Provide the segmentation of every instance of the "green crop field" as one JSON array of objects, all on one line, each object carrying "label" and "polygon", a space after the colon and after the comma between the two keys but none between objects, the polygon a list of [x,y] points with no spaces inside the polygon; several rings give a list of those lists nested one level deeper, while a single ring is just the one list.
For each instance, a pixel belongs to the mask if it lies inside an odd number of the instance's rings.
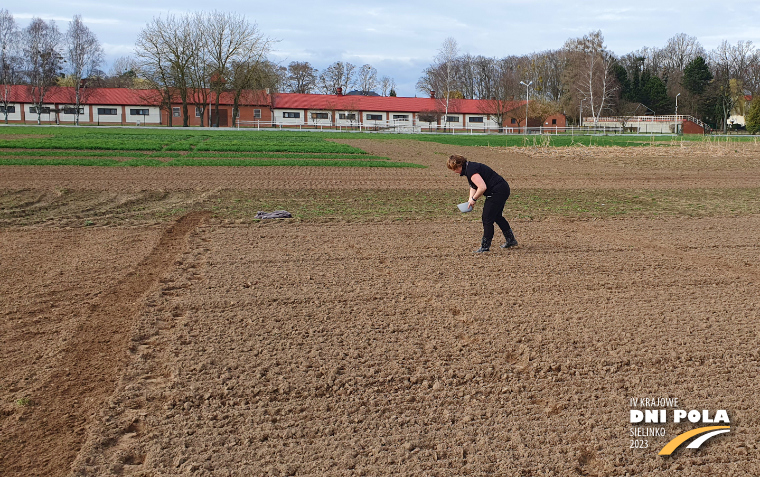
[{"label": "green crop field", "polygon": [[[375,139],[405,139],[461,146],[522,147],[552,147],[597,146],[636,147],[651,146],[677,146],[683,143],[703,142],[708,143],[751,143],[760,144],[760,136],[713,137],[709,136],[689,135],[675,137],[667,135],[661,136],[628,134],[624,135],[610,135],[532,134],[528,135],[470,134],[463,133],[451,134],[387,134],[365,133],[367,137]],[[332,138],[346,136],[335,133],[324,133]]]},{"label": "green crop field", "polygon": [[656,146],[667,147],[696,142],[716,144],[751,142],[757,144],[760,138],[748,136],[714,138],[701,136],[591,135],[532,135],[410,134],[390,134],[359,132],[344,133],[332,132],[227,130],[211,129],[93,127],[14,126],[0,126],[0,165],[162,166],[321,166],[344,167],[424,167],[417,164],[393,161],[385,157],[371,156],[359,148],[331,141],[335,139],[411,140],[461,146],[536,147],[613,146],[623,147]]},{"label": "green crop field", "polygon": [[126,128],[6,126],[0,129],[0,165],[42,165],[121,166],[297,166],[366,167],[425,167],[417,164],[390,160],[386,157],[369,155],[359,148],[330,141],[330,137],[319,133],[221,130],[140,129]]},{"label": "green crop field", "polygon": [[148,129],[81,127],[53,127],[16,126],[0,129],[0,148],[55,150],[167,151],[252,152],[275,152],[367,154],[360,149],[327,141],[328,137],[317,133],[232,131],[207,130]]}]

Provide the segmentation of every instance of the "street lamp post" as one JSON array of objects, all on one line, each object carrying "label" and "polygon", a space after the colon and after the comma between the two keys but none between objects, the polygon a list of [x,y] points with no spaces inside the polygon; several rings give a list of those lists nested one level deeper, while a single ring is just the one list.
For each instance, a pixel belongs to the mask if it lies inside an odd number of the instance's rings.
[{"label": "street lamp post", "polygon": [[677,128],[678,121],[678,117],[677,119],[678,113],[677,114],[678,108],[678,97],[679,97],[681,93],[678,93],[675,99],[675,111],[674,128],[674,132],[677,137],[678,133],[678,126]]},{"label": "street lamp post", "polygon": [[528,128],[528,118],[529,96],[529,86],[532,85],[532,81],[527,84],[525,82],[521,81],[519,83],[526,86],[526,114],[525,131],[527,136]]}]

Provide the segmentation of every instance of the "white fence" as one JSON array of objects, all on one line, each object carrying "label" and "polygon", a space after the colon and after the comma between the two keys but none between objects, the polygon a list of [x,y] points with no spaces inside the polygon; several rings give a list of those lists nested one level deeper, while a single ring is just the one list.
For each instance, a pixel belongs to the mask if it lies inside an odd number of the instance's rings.
[{"label": "white fence", "polygon": [[580,135],[597,134],[622,134],[624,129],[620,126],[602,125],[596,127],[591,126],[577,127],[566,126],[516,127],[506,127],[502,128],[488,127],[456,127],[436,125],[413,125],[406,121],[375,121],[350,125],[304,124],[295,124],[273,121],[239,121],[235,124],[238,129],[275,130],[327,131],[344,132],[374,132],[404,134],[436,133],[441,134],[466,134],[470,135],[495,134],[520,135],[531,134],[576,134]]}]

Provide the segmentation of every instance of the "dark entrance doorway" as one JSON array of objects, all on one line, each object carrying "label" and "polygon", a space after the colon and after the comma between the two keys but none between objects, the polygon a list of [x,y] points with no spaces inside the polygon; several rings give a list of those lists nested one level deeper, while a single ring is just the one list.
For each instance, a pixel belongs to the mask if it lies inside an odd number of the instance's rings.
[{"label": "dark entrance doorway", "polygon": [[[228,116],[228,109],[219,108],[219,118],[218,127],[229,127]],[[211,126],[216,125],[216,119],[217,117],[215,109],[211,109]]]}]

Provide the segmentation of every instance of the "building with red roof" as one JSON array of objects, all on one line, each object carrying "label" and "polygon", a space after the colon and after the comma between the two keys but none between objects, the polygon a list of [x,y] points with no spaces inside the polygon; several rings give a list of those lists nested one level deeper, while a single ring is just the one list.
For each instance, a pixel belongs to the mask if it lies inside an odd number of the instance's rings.
[{"label": "building with red roof", "polygon": [[[335,95],[280,93],[271,94],[267,91],[244,91],[236,98],[232,92],[223,92],[219,98],[219,127],[236,125],[247,127],[305,127],[332,128],[355,127],[380,129],[389,127],[419,130],[444,128],[451,129],[488,130],[524,127],[525,101],[510,101],[450,99],[447,106],[445,99],[431,97],[423,98],[342,95],[340,91]],[[162,125],[182,125],[184,113],[180,99],[175,96],[168,105],[158,91],[120,88],[88,88],[83,90],[83,99],[79,112],[81,124]],[[8,108],[9,123],[36,123],[38,119],[46,124],[71,123],[75,122],[75,90],[71,87],[53,87],[46,93],[41,110],[38,112],[29,86],[11,86]],[[215,120],[216,94],[210,91],[191,91],[187,110],[189,126],[207,125]],[[566,127],[564,116],[559,115],[550,120],[553,127]],[[5,108],[0,105],[0,122],[5,120]],[[232,117],[235,107],[239,111],[235,122]]]}]

